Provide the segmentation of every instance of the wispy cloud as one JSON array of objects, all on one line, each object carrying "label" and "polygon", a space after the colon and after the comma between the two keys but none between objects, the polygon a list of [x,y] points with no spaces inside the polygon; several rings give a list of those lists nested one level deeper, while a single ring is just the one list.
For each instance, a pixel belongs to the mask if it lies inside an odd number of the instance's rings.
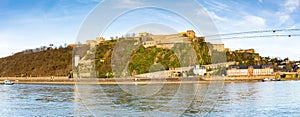
[{"label": "wispy cloud", "polygon": [[265,24],[266,20],[264,18],[257,16],[252,15],[248,15],[243,17],[242,25],[249,26],[249,25],[254,27],[257,28],[264,28],[266,26],[266,22]]},{"label": "wispy cloud", "polygon": [[119,8],[134,8],[142,4],[143,4],[143,0],[117,0],[113,3],[116,3],[112,6]]},{"label": "wispy cloud", "polygon": [[[210,6],[210,8],[212,8],[217,11],[229,11],[230,9],[230,7],[226,4],[223,2],[216,0],[205,0],[204,3],[209,6]],[[211,7],[212,5],[214,7]]]},{"label": "wispy cloud", "polygon": [[299,6],[300,0],[286,0],[285,5],[284,3],[285,11],[285,12],[290,13],[294,12]]},{"label": "wispy cloud", "polygon": [[[222,17],[216,14],[214,11],[210,11],[205,9],[208,14],[209,16],[210,14],[210,16],[213,20],[222,21],[227,21],[228,19],[226,17]],[[198,15],[201,15],[201,11],[200,12],[199,10]]]},{"label": "wispy cloud", "polygon": [[290,16],[294,11],[298,9],[300,2],[300,0],[286,0],[285,3],[284,3],[276,14],[279,18],[279,23],[276,25],[280,26],[286,23],[290,23],[291,20],[292,22],[291,16]]},{"label": "wispy cloud", "polygon": [[[255,1],[244,1],[238,2],[229,0],[225,2],[216,1],[226,5],[226,7],[219,5],[214,2],[208,1],[203,1],[204,5],[203,5],[208,12],[218,28],[220,33],[229,33],[249,31],[254,31],[275,29],[294,28],[300,28],[300,23],[293,18],[300,17],[294,13],[298,13],[299,5],[299,0],[288,0],[281,2],[259,0]],[[241,39],[223,40],[225,46],[234,49],[242,49],[253,48],[263,56],[285,57],[289,57],[295,60],[299,60],[300,57],[299,52],[290,51],[296,49],[297,44],[295,43],[300,43],[299,37],[290,37],[292,38],[284,37],[274,37],[272,38],[259,38]],[[264,33],[262,34],[258,34],[246,35],[248,34],[236,35],[237,36],[241,36],[268,35]],[[277,34],[289,34],[288,32],[282,33],[275,33]],[[280,49],[275,49],[276,51],[275,53],[274,48],[280,47]],[[261,4],[258,6],[254,5]],[[272,35],[273,33],[268,34]]]}]

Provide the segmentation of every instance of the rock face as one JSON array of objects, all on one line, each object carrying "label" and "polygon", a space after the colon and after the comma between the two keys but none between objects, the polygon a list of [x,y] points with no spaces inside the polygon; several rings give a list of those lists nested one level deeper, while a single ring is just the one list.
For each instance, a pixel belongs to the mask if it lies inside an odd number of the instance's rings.
[{"label": "rock face", "polygon": [[[89,48],[89,49],[86,50],[86,53],[83,52],[83,55],[81,59],[79,55],[75,55],[75,56],[79,56],[78,66],[74,66],[74,71],[73,76],[76,78],[96,78],[97,76],[96,77],[95,64],[95,56],[96,48],[97,44],[88,44]],[[76,52],[76,49],[75,50]]]}]

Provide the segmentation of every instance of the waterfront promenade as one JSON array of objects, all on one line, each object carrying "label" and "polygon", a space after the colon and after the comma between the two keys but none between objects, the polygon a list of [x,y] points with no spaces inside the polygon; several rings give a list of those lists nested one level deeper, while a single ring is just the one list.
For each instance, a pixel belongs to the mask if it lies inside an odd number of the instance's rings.
[{"label": "waterfront promenade", "polygon": [[[169,84],[192,83],[211,83],[211,81],[215,81],[214,79],[208,78],[191,77],[183,78],[152,78],[154,79],[148,78],[124,78],[120,79],[110,78],[81,78],[75,79],[77,78],[57,77],[0,77],[0,82],[2,82],[5,80],[10,80],[16,83],[17,84],[59,84],[63,85],[63,84],[67,85],[84,84],[162,84],[160,83]],[[246,82],[250,81],[253,82],[260,82],[262,79],[267,78],[274,78],[274,76],[257,76],[253,77],[222,77],[217,79],[226,82],[241,82],[239,81]],[[281,80],[283,81],[288,80],[300,80],[296,78],[282,78]]]}]

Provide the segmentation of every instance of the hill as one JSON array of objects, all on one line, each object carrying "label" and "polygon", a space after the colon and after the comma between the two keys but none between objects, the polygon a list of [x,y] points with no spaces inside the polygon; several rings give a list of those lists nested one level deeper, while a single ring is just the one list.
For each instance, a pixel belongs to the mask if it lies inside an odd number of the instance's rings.
[{"label": "hill", "polygon": [[11,56],[0,58],[0,76],[3,77],[29,77],[56,76],[67,76],[70,72],[72,69],[72,52],[73,48],[72,47],[68,47],[64,48],[60,47],[62,48],[44,48],[44,50],[29,50],[22,52],[17,53]]},{"label": "hill", "polygon": [[[174,47],[170,48],[161,48],[154,46],[145,48],[144,46],[140,45],[133,46],[129,44],[139,42],[135,40],[127,40],[119,42],[111,40],[99,44],[96,48],[95,55],[95,68],[97,77],[113,77],[113,72],[111,64],[112,62],[111,58],[114,50],[114,48],[119,48],[117,50],[123,50],[119,53],[128,53],[131,55],[127,57],[123,55],[115,55],[115,58],[119,59],[114,61],[115,66],[126,66],[124,62],[119,62],[122,61],[128,62],[128,74],[138,74],[147,73],[150,71],[155,72],[153,71],[168,70],[171,68],[174,68],[182,66],[187,66],[197,64],[203,65],[210,64],[211,62],[209,51],[208,47],[206,42],[194,42],[191,44],[194,50],[189,50],[184,44],[174,44]],[[190,61],[180,61],[178,57],[182,58],[184,60],[190,59],[189,55],[193,51],[196,53],[196,60],[194,63],[190,63]],[[132,52],[127,50],[122,47],[120,48],[116,47],[116,43],[123,43],[119,44],[127,48],[136,48]],[[175,54],[176,51],[180,51],[180,55]],[[119,77],[120,73],[115,73],[114,75]],[[123,70],[125,68],[117,68]],[[122,71],[118,70],[116,71]]]},{"label": "hill", "polygon": [[[136,40],[129,40],[125,41],[120,41],[125,48],[135,48],[133,52],[121,50],[121,53],[131,53],[128,57],[113,55],[120,60],[114,61],[115,66],[121,66],[125,63],[118,63],[118,61],[129,61],[128,66],[128,74],[137,74],[146,73],[150,71],[169,70],[167,69],[183,66],[195,65],[196,64],[203,65],[212,64],[211,54],[209,47],[209,43],[205,42],[191,42],[192,48],[194,50],[187,49],[185,45],[176,44],[171,48],[160,48],[156,46],[146,47],[139,45],[133,46],[132,43],[139,42]],[[69,76],[72,70],[72,57],[73,47],[67,47],[65,48],[45,48],[39,51],[28,51],[20,52],[4,58],[0,58],[0,77],[28,77],[57,76]],[[110,40],[99,43],[94,50],[89,52],[88,53],[95,53],[95,55],[87,54],[90,49],[90,45],[82,44],[77,49],[75,54],[88,60],[94,60],[95,69],[97,77],[108,77],[119,76],[120,73],[113,74],[111,60],[114,49],[119,42],[116,40]],[[254,49],[253,52],[227,51],[226,54],[227,61],[236,61],[236,64],[241,65],[270,64],[268,61],[261,59],[258,53],[254,53]],[[181,61],[178,59],[187,60],[191,51],[196,52],[196,63]],[[181,54],[176,54],[175,51],[181,51]],[[121,67],[117,69],[125,69]],[[217,51],[212,53],[218,53]]]}]

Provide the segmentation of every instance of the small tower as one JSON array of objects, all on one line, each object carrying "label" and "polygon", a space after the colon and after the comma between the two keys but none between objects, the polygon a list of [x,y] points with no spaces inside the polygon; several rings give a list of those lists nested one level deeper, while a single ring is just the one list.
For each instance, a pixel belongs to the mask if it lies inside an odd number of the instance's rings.
[{"label": "small tower", "polygon": [[187,34],[186,32],[187,37],[191,38],[195,38],[196,36],[195,37],[195,32],[192,30],[187,30]]},{"label": "small tower", "polygon": [[106,40],[102,37],[96,37],[96,41],[99,43],[103,42],[104,41]]}]

